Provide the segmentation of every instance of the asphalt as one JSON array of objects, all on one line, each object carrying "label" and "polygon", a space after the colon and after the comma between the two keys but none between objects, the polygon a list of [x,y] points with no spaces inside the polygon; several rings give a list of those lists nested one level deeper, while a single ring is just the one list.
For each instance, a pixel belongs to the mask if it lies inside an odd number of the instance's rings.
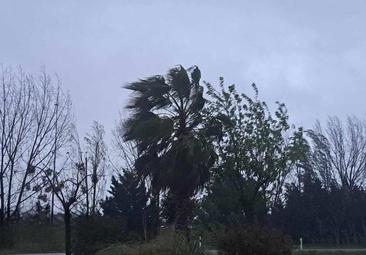
[{"label": "asphalt", "polygon": [[33,253],[31,254],[14,254],[17,255],[64,255],[64,253]]}]

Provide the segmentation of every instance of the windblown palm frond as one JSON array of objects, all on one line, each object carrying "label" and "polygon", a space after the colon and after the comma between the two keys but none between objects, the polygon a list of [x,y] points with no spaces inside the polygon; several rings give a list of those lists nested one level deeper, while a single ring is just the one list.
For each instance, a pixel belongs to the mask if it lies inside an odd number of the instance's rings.
[{"label": "windblown palm frond", "polygon": [[[174,197],[184,200],[190,199],[209,179],[209,171],[215,160],[215,153],[210,143],[203,141],[199,134],[203,129],[201,113],[206,101],[203,96],[203,88],[200,84],[201,74],[199,68],[194,66],[187,70],[179,65],[169,70],[166,76],[153,76],[124,86],[134,94],[127,107],[131,112],[130,118],[126,121],[124,138],[128,141],[135,140],[140,156],[136,163],[136,168],[145,176],[150,175],[156,185],[173,193]],[[182,201],[175,201],[178,205]]]}]

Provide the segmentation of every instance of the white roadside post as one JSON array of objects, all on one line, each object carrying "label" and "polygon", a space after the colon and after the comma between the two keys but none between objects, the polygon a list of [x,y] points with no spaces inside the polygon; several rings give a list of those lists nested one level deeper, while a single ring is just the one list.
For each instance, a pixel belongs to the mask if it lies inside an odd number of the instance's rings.
[{"label": "white roadside post", "polygon": [[300,250],[303,250],[303,241],[301,237],[300,240]]}]

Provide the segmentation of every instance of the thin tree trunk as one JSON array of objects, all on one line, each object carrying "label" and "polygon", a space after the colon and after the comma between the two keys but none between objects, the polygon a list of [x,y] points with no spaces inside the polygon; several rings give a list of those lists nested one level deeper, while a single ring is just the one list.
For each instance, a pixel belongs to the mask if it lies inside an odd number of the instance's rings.
[{"label": "thin tree trunk", "polygon": [[88,220],[89,217],[89,210],[90,212],[89,205],[89,194],[88,177],[88,164],[87,157],[85,157],[85,184],[86,188],[85,186],[86,203],[86,216]]},{"label": "thin tree trunk", "polygon": [[156,210],[156,214],[157,228],[157,233],[159,236],[160,232],[160,191],[157,192],[156,208],[157,206]]},{"label": "thin tree trunk", "polygon": [[4,200],[5,199],[4,192],[4,183],[3,176],[1,173],[0,180],[0,198],[1,202],[0,209],[0,226],[3,226],[4,222],[4,208],[5,210],[4,205],[5,207]]},{"label": "thin tree trunk", "polygon": [[71,214],[70,209],[69,207],[65,207],[64,210],[64,217],[65,235],[65,254],[67,255],[71,255],[71,249],[72,251],[71,244]]},{"label": "thin tree trunk", "polygon": [[[58,129],[57,125],[58,105],[58,94],[59,96],[58,92],[57,95],[55,106],[56,115],[55,122],[55,126],[54,145],[54,149],[53,154],[54,152],[53,159],[53,184],[54,186],[56,172],[56,168],[57,152],[57,133]],[[54,218],[54,204],[55,196],[54,191],[52,191],[51,206],[51,224],[53,224]]]},{"label": "thin tree trunk", "polygon": [[93,189],[92,206],[92,213],[93,217],[95,215],[96,207],[96,198],[97,184],[98,180],[97,179],[97,167],[93,166],[93,173],[92,177],[93,181]]},{"label": "thin tree trunk", "polygon": [[[0,179],[0,225],[1,227],[4,223],[5,213],[5,194],[4,179],[5,165],[4,167],[5,161],[5,157],[4,152],[5,148],[1,148],[1,160]],[[2,138],[2,147],[5,146],[3,140],[5,138]],[[5,136],[4,131],[3,132],[2,136]],[[4,130],[4,125],[3,128]]]},{"label": "thin tree trunk", "polygon": [[20,190],[17,201],[13,214],[13,215],[17,215],[15,214],[19,213],[19,208],[22,202],[22,199],[24,191],[27,181],[28,174],[29,170],[28,170],[31,166],[31,164],[27,164],[27,165],[23,179],[21,185]]},{"label": "thin tree trunk", "polygon": [[160,232],[160,192],[159,190],[153,193],[156,193],[153,195],[156,208],[155,209],[155,215],[152,217],[155,217],[156,225],[152,227],[156,229],[154,231],[157,236]]},{"label": "thin tree trunk", "polygon": [[7,221],[10,222],[11,210],[11,196],[13,180],[14,170],[14,160],[12,160],[11,164],[9,180],[8,194],[7,203]]},{"label": "thin tree trunk", "polygon": [[245,210],[245,214],[247,219],[249,223],[254,223],[255,221],[255,215],[253,206],[249,205]]},{"label": "thin tree trunk", "polygon": [[335,237],[336,245],[339,246],[340,244],[340,234],[338,228],[337,228],[335,232]]},{"label": "thin tree trunk", "polygon": [[142,218],[142,223],[144,236],[144,240],[146,243],[148,239],[147,234],[147,225],[146,212],[146,208],[143,209]]},{"label": "thin tree trunk", "polygon": [[1,112],[2,116],[2,125],[1,146],[1,159],[0,180],[0,226],[3,226],[4,222],[5,212],[5,200],[4,181],[4,176],[5,166],[4,168],[5,161],[5,150],[6,145],[5,140],[5,133],[6,113],[7,115],[6,106],[6,95],[5,90],[6,92],[4,80],[2,83],[3,96],[3,108]]}]

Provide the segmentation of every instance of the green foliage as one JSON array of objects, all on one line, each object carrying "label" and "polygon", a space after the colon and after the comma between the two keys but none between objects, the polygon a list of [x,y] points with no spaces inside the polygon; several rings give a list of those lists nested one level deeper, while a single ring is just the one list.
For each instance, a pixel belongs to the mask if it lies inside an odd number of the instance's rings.
[{"label": "green foliage", "polygon": [[287,204],[282,208],[276,210],[271,219],[272,223],[282,228],[296,240],[302,237],[305,244],[325,244],[348,245],[350,244],[359,245],[365,244],[366,240],[365,225],[366,219],[364,213],[366,209],[366,191],[355,189],[351,191],[334,186],[329,189],[325,188],[317,176],[305,176],[301,186],[292,184],[288,187],[285,198]]},{"label": "green foliage", "polygon": [[236,254],[245,255],[291,255],[291,244],[288,238],[276,230],[257,225],[243,225],[245,226],[232,227],[220,238],[219,242],[219,246],[222,251],[226,252],[227,255],[238,255]]},{"label": "green foliage", "polygon": [[189,241],[183,236],[179,234],[176,234],[170,231],[163,233],[155,239],[147,243],[143,243],[126,245],[114,245],[97,253],[97,255],[204,255],[204,247],[199,245],[198,239],[193,239]]},{"label": "green foliage", "polygon": [[215,227],[216,223],[227,225],[230,224],[235,224],[243,222],[245,219],[243,211],[243,206],[240,200],[240,194],[237,189],[233,188],[228,180],[223,178],[215,178],[214,182],[210,188],[210,193],[204,197],[199,205],[199,210],[196,210],[197,217],[197,223],[205,225],[210,229],[214,225]]},{"label": "green foliage", "polygon": [[169,192],[163,197],[161,205],[161,216],[166,225],[170,226],[173,222],[174,224],[175,217],[176,211],[175,213],[176,208],[175,201],[171,194]]},{"label": "green foliage", "polygon": [[13,229],[8,226],[1,226],[0,229],[0,250],[9,249],[11,249],[14,245],[14,233]]},{"label": "green foliage", "polygon": [[110,196],[101,205],[105,216],[124,222],[126,223],[125,230],[126,234],[132,232],[139,234],[142,238],[144,229],[143,222],[143,217],[147,217],[149,210],[147,206],[148,196],[144,183],[139,178],[137,174],[133,171],[129,171],[125,170],[123,174],[118,176],[118,179],[112,176],[112,184],[109,192]]},{"label": "green foliage", "polygon": [[64,231],[63,226],[60,222],[54,225],[31,223],[25,222],[21,222],[16,224],[11,224],[7,226],[0,229],[0,242],[2,242],[0,247],[0,251],[5,250],[9,253],[15,253],[56,252],[63,251],[64,247]]},{"label": "green foliage", "polygon": [[124,233],[124,226],[122,225],[120,220],[109,218],[110,217],[95,216],[95,217],[87,219],[83,217],[76,220],[75,225],[74,234],[74,238],[73,253],[77,255],[88,255],[95,254],[96,251],[106,247],[109,244],[116,242],[125,238]]},{"label": "green foliage", "polygon": [[[219,164],[212,189],[209,195],[217,206],[224,205],[219,209],[230,212],[225,207],[232,207],[237,214],[245,214],[246,218],[250,221],[266,213],[269,201],[278,200],[278,195],[282,193],[282,187],[285,179],[295,159],[296,154],[292,152],[298,146],[290,146],[286,138],[289,128],[287,111],[284,104],[277,103],[277,108],[273,116],[269,111],[266,103],[258,99],[258,88],[253,83],[254,97],[252,98],[245,94],[239,94],[234,85],[225,88],[223,79],[220,79],[220,92],[211,85],[207,83],[208,93],[212,99],[205,109],[205,118],[211,127],[209,132],[217,135],[216,147],[219,154]],[[224,199],[230,195],[234,198],[231,205],[224,204],[218,200]]]},{"label": "green foliage", "polygon": [[180,255],[204,255],[205,253],[205,251],[204,246],[201,245],[199,240],[195,240],[195,239],[188,241],[185,237],[181,236],[178,236],[175,241],[174,245],[173,246],[173,254]]},{"label": "green foliage", "polygon": [[305,244],[361,245],[366,244],[366,218],[364,213],[366,209],[366,193],[364,187],[365,166],[366,154],[362,148],[366,148],[366,136],[364,122],[356,118],[348,118],[345,126],[337,117],[331,117],[328,121],[324,131],[318,122],[314,130],[308,130],[309,143],[303,141],[303,138],[297,139],[297,144],[302,146],[305,153],[303,163],[294,172],[294,179],[287,186],[283,204],[272,210],[271,219],[272,224],[282,228],[296,240],[302,237]]}]

